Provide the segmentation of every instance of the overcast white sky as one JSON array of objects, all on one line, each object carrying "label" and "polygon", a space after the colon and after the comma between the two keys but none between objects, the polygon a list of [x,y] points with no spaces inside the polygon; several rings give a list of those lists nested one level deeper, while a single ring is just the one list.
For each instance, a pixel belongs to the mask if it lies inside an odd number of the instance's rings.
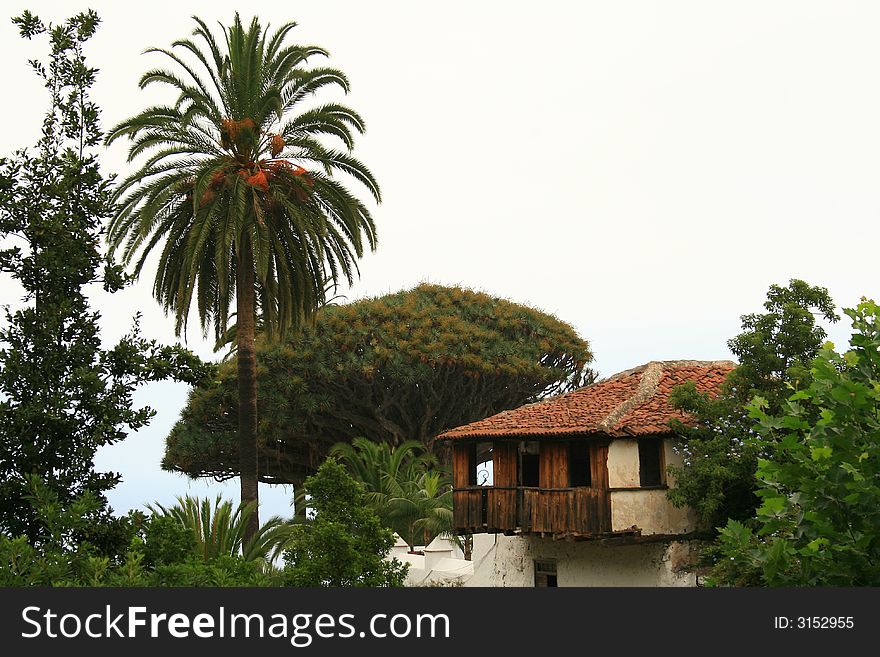
[{"label": "overcast white sky", "polygon": [[[101,71],[94,93],[107,128],[162,96],[137,90],[137,78],[162,59],[141,52],[190,34],[193,13],[211,22],[229,22],[237,8],[248,21],[255,7],[263,23],[299,22],[293,39],[324,46],[353,84],[346,102],[363,114],[369,129],[354,151],[377,175],[385,201],[375,209],[379,249],[362,261],[362,278],[347,295],[351,299],[397,291],[424,281],[468,286],[545,310],[572,324],[591,344],[603,376],[656,359],[731,357],[724,342],[739,331],[739,315],[759,310],[769,284],[797,277],[828,287],[839,306],[853,306],[862,295],[880,299],[877,265],[880,197],[880,4],[868,1],[583,1],[422,3],[400,0],[238,3],[224,1],[123,3],[32,0],[3,5],[9,18],[27,7],[45,20],[59,21],[91,6],[104,21],[87,54]],[[206,495],[222,489],[159,471],[164,438],[185,402],[187,386],[164,382],[142,389],[137,398],[159,410],[150,426],[100,454],[99,466],[123,472],[124,483],[109,496],[119,512],[186,493]],[[0,104],[0,154],[35,142],[46,103],[41,85],[24,62],[45,52],[44,42],[24,43],[7,19],[0,17],[0,35],[7,102]],[[139,285],[111,298],[94,295],[110,342],[126,331],[134,311],[141,310],[145,335],[172,343],[173,326],[150,296],[151,270]],[[287,512],[288,492],[263,489],[264,515]],[[126,172],[122,141],[105,154],[106,170]],[[188,345],[206,358],[214,354],[193,326]],[[837,346],[844,346],[850,329],[843,321],[830,332]],[[230,482],[223,494],[237,499],[237,482]]]}]

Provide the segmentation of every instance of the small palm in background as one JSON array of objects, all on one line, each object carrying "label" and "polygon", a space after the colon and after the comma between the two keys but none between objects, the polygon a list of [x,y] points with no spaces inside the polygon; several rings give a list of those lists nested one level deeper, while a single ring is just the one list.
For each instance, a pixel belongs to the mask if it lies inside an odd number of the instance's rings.
[{"label": "small palm in background", "polygon": [[411,551],[416,543],[427,545],[438,535],[452,536],[452,495],[451,480],[448,474],[441,472],[429,471],[420,473],[410,472],[407,477],[389,482],[392,492],[383,501],[389,516],[397,527],[396,531],[409,544]]},{"label": "small palm in background", "polygon": [[353,477],[363,484],[367,493],[366,498],[379,516],[385,526],[392,528],[413,550],[416,544],[427,544],[437,536],[454,536],[452,514],[452,487],[450,474],[438,464],[435,457],[429,453],[416,441],[407,441],[395,447],[385,443],[377,443],[359,437],[350,444],[337,444],[331,451],[347,468]]}]

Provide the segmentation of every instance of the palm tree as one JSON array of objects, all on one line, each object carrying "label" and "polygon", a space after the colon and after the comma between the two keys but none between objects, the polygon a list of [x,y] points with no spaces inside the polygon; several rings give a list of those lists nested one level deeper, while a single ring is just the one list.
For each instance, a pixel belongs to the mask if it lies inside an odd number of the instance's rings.
[{"label": "palm tree", "polygon": [[257,513],[256,505],[240,503],[234,510],[231,502],[222,500],[219,495],[213,503],[207,498],[201,499],[187,496],[177,498],[177,504],[167,508],[159,503],[146,507],[156,516],[163,516],[172,518],[191,531],[194,537],[194,556],[207,561],[222,556],[240,556],[247,561],[265,561],[267,566],[281,553],[290,537],[292,524],[275,515],[259,527],[258,532],[249,538],[245,536],[250,520]]},{"label": "palm tree", "polygon": [[391,491],[383,501],[386,512],[398,534],[404,539],[413,551],[415,544],[428,545],[437,535],[454,536],[451,477],[444,472],[407,470],[406,476],[390,482]]},{"label": "palm tree", "polygon": [[362,437],[354,439],[351,443],[338,443],[331,448],[330,455],[337,458],[343,463],[354,478],[364,484],[369,499],[376,500],[378,495],[389,495],[392,491],[391,482],[409,478],[413,472],[422,472],[436,463],[436,458],[425,450],[420,442],[410,440],[395,446],[382,442],[375,442]]},{"label": "palm tree", "polygon": [[[204,22],[195,16],[194,38],[175,41],[170,49],[150,49],[171,59],[171,70],[150,70],[140,80],[141,89],[155,83],[172,88],[178,94],[175,104],[151,106],[108,131],[107,144],[125,136],[130,139],[129,162],[143,155],[148,159],[117,187],[118,212],[110,224],[108,239],[113,250],[122,248],[123,259],[139,274],[152,250],[163,242],[153,292],[166,311],[175,313],[177,335],[183,331],[194,299],[204,335],[212,328],[218,340],[227,330],[233,298],[235,302],[239,406],[239,461],[242,503],[258,502],[257,417],[255,346],[255,319],[259,316],[269,336],[282,334],[308,320],[324,299],[326,282],[352,281],[365,245],[375,249],[375,227],[367,207],[333,176],[342,173],[363,184],[378,203],[381,193],[369,169],[350,155],[355,133],[364,133],[364,122],[356,112],[335,102],[301,109],[323,87],[349,88],[342,72],[327,67],[305,67],[309,58],[328,55],[322,48],[285,43],[295,23],[286,23],[269,35],[255,18],[246,30],[237,13],[231,27],[222,27],[222,39],[216,39]],[[342,149],[327,148],[319,139],[327,135],[340,141]],[[249,535],[256,533],[259,523],[257,513],[250,517]]]},{"label": "palm tree", "polygon": [[407,441],[395,447],[387,443],[379,443],[357,437],[351,444],[339,443],[332,448],[331,455],[340,459],[353,477],[364,485],[367,499],[385,526],[392,528],[413,549],[419,539],[424,545],[437,535],[454,536],[452,512],[452,486],[449,474],[437,466],[436,458],[417,441]]}]

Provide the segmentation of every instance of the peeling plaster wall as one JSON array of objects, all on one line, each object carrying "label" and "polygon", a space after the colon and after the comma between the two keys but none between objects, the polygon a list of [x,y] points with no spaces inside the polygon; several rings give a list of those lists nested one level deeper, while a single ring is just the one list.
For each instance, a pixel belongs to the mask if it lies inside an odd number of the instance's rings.
[{"label": "peeling plaster wall", "polygon": [[618,438],[611,441],[609,445],[607,463],[609,479],[609,488],[640,487],[638,443],[636,439],[624,439]]},{"label": "peeling plaster wall", "polygon": [[[608,454],[609,488],[629,488],[633,490],[615,491],[611,492],[611,508],[612,530],[617,531],[627,529],[636,526],[642,530],[642,535],[687,533],[700,529],[696,514],[691,509],[678,509],[668,501],[666,489],[640,489],[638,443],[637,439],[619,438],[611,441]],[[664,471],[667,464],[681,464],[681,456],[673,451],[673,442],[669,439],[664,439]],[[674,480],[670,478],[667,483],[674,486]]]},{"label": "peeling plaster wall", "polygon": [[[664,470],[665,472],[665,467],[670,465],[681,466],[683,462],[683,456],[675,452],[674,449],[675,442],[671,439],[664,439]],[[664,472],[666,479],[667,485],[672,488],[675,484],[675,478]]]},{"label": "peeling plaster wall", "polygon": [[[618,438],[611,441],[608,453],[609,488],[638,488],[640,484],[638,442],[635,438]],[[673,439],[665,438],[663,442],[664,446],[664,477],[666,465],[681,465],[682,457],[673,450]],[[667,483],[674,486],[674,478],[667,477]]]},{"label": "peeling plaster wall", "polygon": [[558,586],[696,586],[695,574],[682,570],[690,561],[690,543],[677,541],[625,546],[604,546],[594,542],[556,541],[542,538],[498,535],[495,547],[482,561],[474,565],[474,575],[465,582],[463,586],[522,587],[534,587],[534,560],[556,559]]},{"label": "peeling plaster wall", "polygon": [[634,489],[627,491],[615,491],[611,493],[611,514],[613,531],[628,529],[635,526],[642,530],[642,535],[659,534],[675,534],[692,532],[698,529],[696,515],[689,509],[675,508],[667,498],[667,491],[663,489]]}]

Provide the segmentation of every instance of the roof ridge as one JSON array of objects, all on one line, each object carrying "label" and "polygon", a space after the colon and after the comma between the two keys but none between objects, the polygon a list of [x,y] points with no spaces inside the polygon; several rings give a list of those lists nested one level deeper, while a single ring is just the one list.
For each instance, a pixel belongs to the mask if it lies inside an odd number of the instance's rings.
[{"label": "roof ridge", "polygon": [[614,380],[640,372],[654,365],[660,366],[663,370],[684,367],[715,367],[734,368],[738,366],[737,362],[730,360],[704,360],[682,359],[676,359],[672,360],[655,360],[614,374],[606,378],[597,381],[592,384],[601,383]]},{"label": "roof ridge", "polygon": [[664,368],[661,361],[653,361],[637,369],[643,371],[638,387],[634,394],[617,405],[598,425],[598,429],[606,433],[627,413],[635,406],[645,402],[656,394]]}]

